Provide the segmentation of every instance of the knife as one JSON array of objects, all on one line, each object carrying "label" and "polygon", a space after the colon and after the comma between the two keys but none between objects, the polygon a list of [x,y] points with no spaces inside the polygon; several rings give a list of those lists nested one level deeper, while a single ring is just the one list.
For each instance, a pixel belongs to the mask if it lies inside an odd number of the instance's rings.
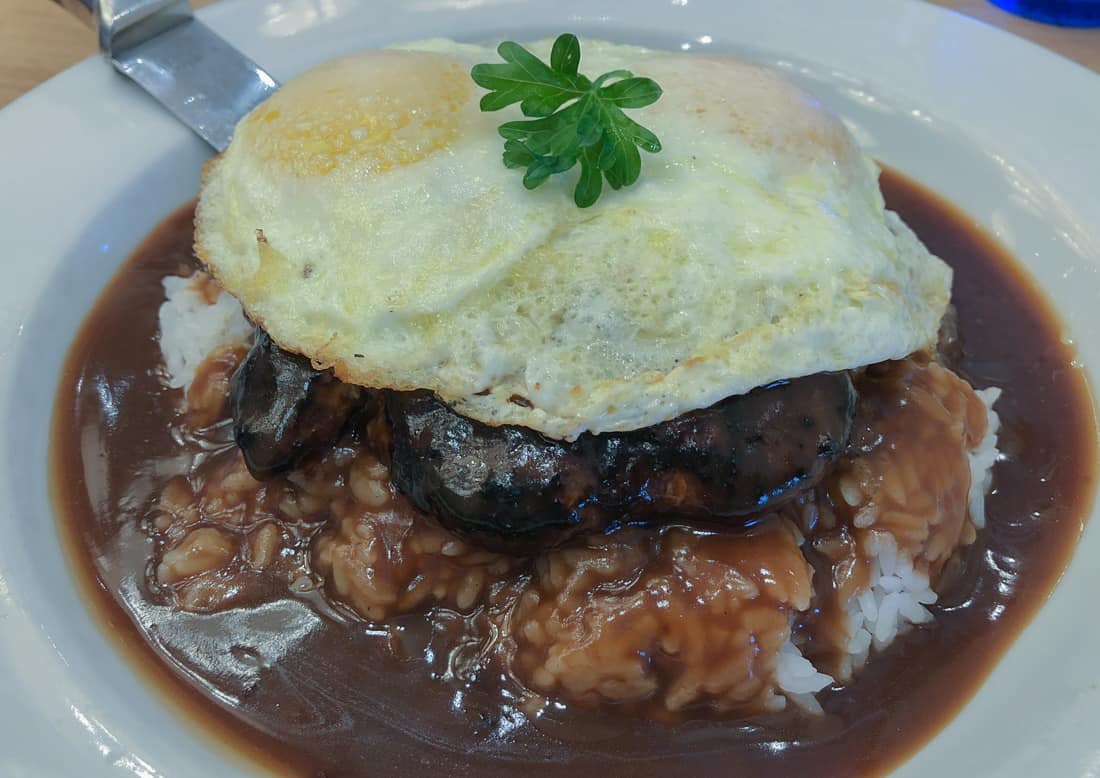
[{"label": "knife", "polygon": [[239,120],[280,86],[267,72],[194,17],[189,0],[53,0],[98,31],[99,47],[118,71],[134,81],[217,151],[225,151]]}]

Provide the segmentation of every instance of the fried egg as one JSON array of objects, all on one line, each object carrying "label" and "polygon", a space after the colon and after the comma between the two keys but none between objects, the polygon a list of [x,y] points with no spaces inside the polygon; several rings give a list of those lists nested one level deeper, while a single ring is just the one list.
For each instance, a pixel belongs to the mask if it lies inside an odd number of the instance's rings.
[{"label": "fried egg", "polygon": [[[519,424],[558,439],[645,427],[771,382],[902,357],[934,342],[950,293],[951,273],[883,203],[875,166],[840,121],[811,96],[776,72],[727,57],[663,52],[583,41],[581,71],[592,76],[622,67],[655,79],[665,90],[659,102],[631,114],[660,137],[664,150],[644,157],[640,181],[579,210],[571,198],[578,170],[558,175],[533,192],[523,189],[521,172],[503,166],[498,124],[521,117],[518,107],[483,114],[470,66],[499,59],[492,48],[435,40],[398,48],[363,52],[319,66],[291,81],[241,122],[227,151],[207,166],[196,219],[196,253],[278,344],[335,370],[340,379],[372,387],[431,390],[461,413],[489,424]],[[550,40],[529,47],[548,60]]]}]

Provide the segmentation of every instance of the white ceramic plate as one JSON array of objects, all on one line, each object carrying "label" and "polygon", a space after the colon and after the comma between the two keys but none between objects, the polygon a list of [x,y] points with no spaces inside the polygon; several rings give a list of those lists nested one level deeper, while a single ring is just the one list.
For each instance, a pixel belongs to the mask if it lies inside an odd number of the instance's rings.
[{"label": "white ceramic plate", "polygon": [[[419,0],[237,0],[207,9],[201,17],[282,80],[336,54],[397,41],[441,35],[465,39],[533,38],[563,31],[670,48],[731,50],[780,68],[806,84],[845,118],[873,153],[955,201],[1014,250],[1057,303],[1095,386],[1100,382],[1100,77],[1020,40],[915,0],[772,0],[766,4],[707,0]],[[0,561],[0,776],[233,775],[251,769],[181,718],[136,676],[85,609],[61,555],[46,487],[47,429],[60,367],[71,337],[111,273],[160,219],[194,195],[206,148],[103,62],[90,59],[0,111],[0,232],[6,259],[0,295]],[[1048,603],[959,717],[898,772],[901,776],[1096,776],[1100,770],[1100,621],[1094,617],[1100,577],[1100,520],[1094,518],[1067,573]]]}]

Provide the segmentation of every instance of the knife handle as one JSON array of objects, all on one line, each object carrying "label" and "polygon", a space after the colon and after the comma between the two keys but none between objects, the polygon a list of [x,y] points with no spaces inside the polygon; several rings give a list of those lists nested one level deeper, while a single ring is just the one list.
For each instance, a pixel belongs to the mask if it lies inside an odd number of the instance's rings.
[{"label": "knife handle", "polygon": [[188,0],[53,0],[60,6],[76,15],[98,31],[100,47],[117,71],[141,87],[217,151],[224,151],[228,146],[237,123],[257,105],[278,89],[278,82],[266,71],[194,17]]},{"label": "knife handle", "polygon": [[188,0],[110,0],[104,3],[99,0],[52,0],[58,5],[98,32],[100,49],[114,60],[121,51],[139,44],[161,32],[193,17],[192,8]]}]

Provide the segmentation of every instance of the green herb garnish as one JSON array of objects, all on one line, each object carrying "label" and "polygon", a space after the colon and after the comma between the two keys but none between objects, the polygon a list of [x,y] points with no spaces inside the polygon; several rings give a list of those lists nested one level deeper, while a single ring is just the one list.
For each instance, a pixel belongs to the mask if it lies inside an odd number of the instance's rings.
[{"label": "green herb garnish", "polygon": [[527,168],[522,183],[531,190],[545,182],[550,175],[567,171],[579,162],[582,170],[573,195],[576,205],[582,208],[593,205],[601,194],[603,177],[614,190],[636,182],[642,165],[638,147],[654,154],[662,150],[655,134],[626,116],[622,109],[640,108],[654,103],[663,93],[659,85],[651,79],[635,76],[628,70],[616,70],[603,74],[593,81],[578,73],[581,47],[575,34],[561,34],[554,43],[549,66],[516,42],[504,41],[497,49],[505,64],[478,64],[471,70],[471,77],[480,86],[491,91],[480,99],[481,111],[496,111],[519,101],[523,114],[533,119],[503,123],[497,130],[505,140],[503,162],[509,168]]}]

